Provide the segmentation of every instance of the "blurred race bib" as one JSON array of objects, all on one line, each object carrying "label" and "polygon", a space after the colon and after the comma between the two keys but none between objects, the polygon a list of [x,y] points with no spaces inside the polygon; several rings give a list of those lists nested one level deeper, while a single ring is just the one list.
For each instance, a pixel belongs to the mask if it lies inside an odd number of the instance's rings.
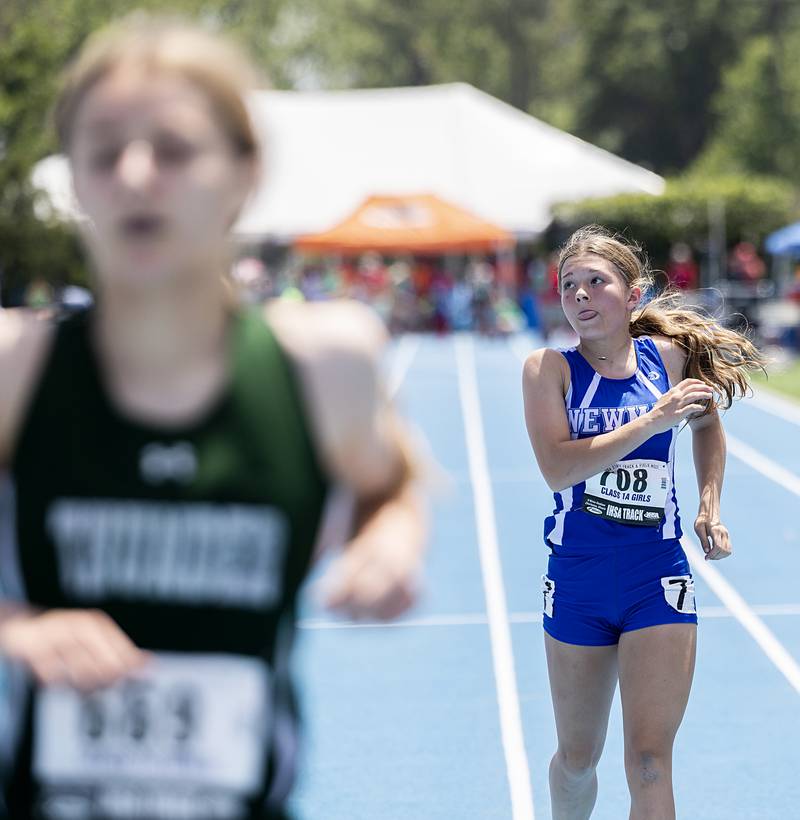
[{"label": "blurred race bib", "polygon": [[53,786],[102,787],[119,780],[157,790],[161,784],[175,783],[244,794],[257,791],[263,779],[265,742],[270,726],[271,684],[267,665],[258,658],[241,656],[156,653],[147,669],[133,678],[92,694],[83,694],[66,687],[48,687],[37,692],[35,707],[33,772],[45,789]]},{"label": "blurred race bib", "polygon": [[638,526],[656,527],[661,524],[670,484],[668,463],[655,460],[638,459],[617,462],[602,472],[586,479],[582,508],[584,512],[623,524]]}]

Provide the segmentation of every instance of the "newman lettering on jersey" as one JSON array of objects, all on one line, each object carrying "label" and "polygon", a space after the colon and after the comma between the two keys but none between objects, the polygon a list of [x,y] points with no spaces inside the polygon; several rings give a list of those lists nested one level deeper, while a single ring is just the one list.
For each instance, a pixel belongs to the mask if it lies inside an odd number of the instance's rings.
[{"label": "newman lettering on jersey", "polygon": [[190,604],[213,604],[247,608],[267,607],[279,602],[288,543],[289,523],[281,512],[268,506],[220,505],[202,503],[168,504],[144,501],[121,501],[102,499],[59,499],[48,509],[47,526],[55,545],[61,582],[67,593],[87,603],[110,597],[145,600],[165,600]]},{"label": "newman lettering on jersey", "polygon": [[647,413],[655,405],[649,404],[609,408],[568,408],[569,427],[574,434],[599,434],[611,431]]}]

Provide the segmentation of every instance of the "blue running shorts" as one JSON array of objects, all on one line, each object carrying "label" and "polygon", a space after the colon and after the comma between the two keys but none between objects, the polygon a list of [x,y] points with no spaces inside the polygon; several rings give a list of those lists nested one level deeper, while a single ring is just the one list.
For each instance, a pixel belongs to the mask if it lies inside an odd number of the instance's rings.
[{"label": "blue running shorts", "polygon": [[651,626],[672,623],[697,623],[694,584],[685,553],[678,538],[664,541],[601,547],[567,547],[556,545],[551,548],[547,575],[542,577],[542,587],[545,631],[559,641],[576,645],[600,646],[617,644],[622,633]]}]

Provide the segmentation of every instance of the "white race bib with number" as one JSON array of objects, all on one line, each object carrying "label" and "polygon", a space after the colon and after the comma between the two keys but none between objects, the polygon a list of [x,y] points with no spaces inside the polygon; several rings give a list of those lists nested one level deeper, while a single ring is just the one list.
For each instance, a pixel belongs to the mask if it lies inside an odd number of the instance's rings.
[{"label": "white race bib with number", "polygon": [[242,793],[255,792],[263,778],[265,740],[270,724],[270,682],[268,666],[259,658],[229,655],[155,653],[148,667],[134,678],[91,694],[83,694],[66,687],[51,687],[39,690],[35,706],[34,773],[43,785],[101,783],[122,778],[130,782],[195,784]]},{"label": "white race bib with number", "polygon": [[655,460],[636,459],[617,462],[602,472],[586,479],[582,509],[587,513],[628,525],[658,527],[664,516],[664,510],[670,485],[668,463]]}]

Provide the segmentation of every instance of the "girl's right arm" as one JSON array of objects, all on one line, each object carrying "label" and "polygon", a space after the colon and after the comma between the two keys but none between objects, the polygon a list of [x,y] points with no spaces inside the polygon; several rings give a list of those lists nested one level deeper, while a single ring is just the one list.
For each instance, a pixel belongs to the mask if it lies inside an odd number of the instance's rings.
[{"label": "girl's right arm", "polygon": [[713,397],[712,389],[697,379],[685,379],[662,396],[650,411],[609,432],[587,438],[572,440],[564,404],[566,372],[566,361],[558,351],[540,348],[529,355],[523,369],[523,390],[526,426],[539,467],[549,487],[556,492],[576,484],[600,472],[655,435],[669,429],[689,417],[704,410],[704,402]]},{"label": "girl's right arm", "polygon": [[[0,593],[0,654],[23,665],[42,683],[64,682],[80,688],[91,688],[110,683],[132,671],[144,662],[146,655],[135,647],[113,620],[102,612],[89,610],[38,610],[26,604],[4,600]],[[0,472],[8,469],[24,412],[52,335],[52,325],[22,311],[0,309],[0,457]]]}]

